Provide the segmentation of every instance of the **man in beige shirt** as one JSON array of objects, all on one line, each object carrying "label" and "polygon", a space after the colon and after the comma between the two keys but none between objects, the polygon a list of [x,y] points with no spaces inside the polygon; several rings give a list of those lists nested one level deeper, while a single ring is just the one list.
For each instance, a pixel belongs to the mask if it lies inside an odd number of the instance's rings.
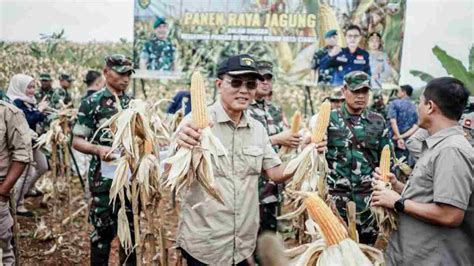
[{"label": "man in beige shirt", "polygon": [[22,111],[16,107],[3,101],[0,101],[0,260],[5,265],[15,265],[15,258],[11,242],[12,238],[12,232],[13,220],[9,210],[8,202],[10,197],[10,191],[13,186],[22,173],[26,166],[32,159],[31,136],[29,132],[29,127]]},{"label": "man in beige shirt", "polygon": [[[253,98],[259,81],[263,79],[257,70],[255,61],[250,55],[240,55],[227,58],[219,65],[216,85],[219,92],[219,99],[208,109],[211,121],[213,125],[211,130],[227,150],[229,161],[219,159],[220,167],[213,165],[217,186],[224,198],[224,206],[213,199],[206,199],[204,192],[196,183],[183,196],[182,206],[178,224],[177,243],[181,249],[189,265],[247,265],[251,259],[256,246],[257,233],[259,228],[258,177],[262,172],[275,182],[282,182],[292,177],[283,175],[283,167],[280,160],[271,145],[267,132],[261,123],[254,119],[247,113],[246,109]],[[192,147],[199,144],[200,131],[185,119],[177,134],[177,142],[180,146],[192,149]],[[319,143],[320,151],[325,148],[323,143]]]},{"label": "man in beige shirt", "polygon": [[419,126],[427,130],[429,135],[422,143],[422,151],[408,182],[404,184],[397,180],[394,175],[390,175],[393,190],[386,189],[378,180],[375,185],[372,201],[372,206],[380,206],[396,210],[398,214],[398,228],[390,237],[385,255],[387,265],[474,265],[474,199],[473,195],[474,185],[474,150],[464,136],[458,121],[461,116],[469,94],[462,82],[454,78],[447,77],[435,79],[428,83],[424,92],[420,98],[419,110]]}]

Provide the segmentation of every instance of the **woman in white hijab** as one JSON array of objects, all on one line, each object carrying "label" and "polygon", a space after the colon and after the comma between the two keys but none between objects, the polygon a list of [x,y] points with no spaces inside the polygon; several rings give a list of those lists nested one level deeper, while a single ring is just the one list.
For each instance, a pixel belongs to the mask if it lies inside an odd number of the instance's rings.
[{"label": "woman in white hijab", "polygon": [[[49,106],[47,101],[43,101],[38,104],[35,98],[35,84],[34,79],[30,76],[22,74],[16,74],[11,78],[7,93],[7,95],[13,103],[24,112],[27,121],[31,130],[36,132],[38,125],[46,119],[45,109]],[[40,149],[34,149],[33,154],[35,163],[28,168],[28,172],[22,175],[15,185],[16,190],[15,197],[17,204],[17,215],[32,217],[33,213],[25,208],[24,203],[24,198],[27,193],[26,192],[30,190],[32,196],[41,195],[41,193],[35,189],[34,185],[38,178],[48,170],[48,166],[46,156],[42,153]]]}]

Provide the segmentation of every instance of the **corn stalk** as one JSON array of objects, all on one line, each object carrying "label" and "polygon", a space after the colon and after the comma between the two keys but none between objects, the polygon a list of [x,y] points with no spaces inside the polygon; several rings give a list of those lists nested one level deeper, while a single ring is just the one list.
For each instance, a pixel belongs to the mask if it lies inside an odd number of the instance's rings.
[{"label": "corn stalk", "polygon": [[[156,129],[151,122],[152,108],[143,101],[139,100],[131,100],[128,109],[123,109],[117,104],[119,112],[106,121],[96,132],[105,128],[105,132],[110,132],[113,138],[110,154],[121,150],[120,157],[117,161],[117,165],[110,191],[110,203],[114,205],[118,197],[121,207],[118,212],[118,235],[122,246],[128,255],[134,248],[138,265],[147,264],[155,264],[152,259],[158,245],[154,223],[154,211],[161,194],[159,188],[159,174],[160,176]],[[134,235],[135,242],[133,246],[128,219],[125,212],[125,198],[129,199],[132,204]],[[145,228],[140,228],[140,205],[145,215]],[[140,237],[143,230],[144,238]],[[115,103],[119,103],[118,96]],[[166,248],[161,245],[161,249]]]}]

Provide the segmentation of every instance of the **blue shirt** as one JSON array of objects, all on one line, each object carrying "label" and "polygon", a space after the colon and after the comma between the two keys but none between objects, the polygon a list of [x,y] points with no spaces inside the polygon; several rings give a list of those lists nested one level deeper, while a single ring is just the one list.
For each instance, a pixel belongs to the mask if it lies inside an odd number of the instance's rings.
[{"label": "blue shirt", "polygon": [[182,108],[183,101],[184,99],[185,109],[185,113],[184,115],[188,114],[191,110],[191,102],[190,100],[191,96],[189,91],[179,91],[172,99],[173,101],[169,106],[166,113],[173,114],[175,113]]},{"label": "blue shirt", "polygon": [[342,48],[341,52],[334,56],[329,56],[329,54],[322,58],[320,62],[320,67],[322,70],[326,69],[335,68],[331,85],[335,86],[339,86],[343,85],[344,77],[347,73],[354,71],[363,71],[370,76],[371,74],[369,62],[369,53],[361,48],[357,48],[355,52],[353,53],[350,52],[349,48],[345,47],[347,48]]},{"label": "blue shirt", "polygon": [[24,102],[24,101],[20,99],[17,99],[12,103],[24,112],[25,116],[26,119],[30,128],[31,129],[36,132],[36,130],[37,124],[45,120],[46,116],[38,110],[36,106],[32,104]]},{"label": "blue shirt", "polygon": [[[416,105],[411,101],[409,97],[403,97],[405,98],[395,100],[390,103],[388,107],[388,119],[396,119],[400,134],[402,134],[408,130],[414,125],[417,124],[418,118]],[[390,135],[393,136],[393,132],[390,126]]]}]

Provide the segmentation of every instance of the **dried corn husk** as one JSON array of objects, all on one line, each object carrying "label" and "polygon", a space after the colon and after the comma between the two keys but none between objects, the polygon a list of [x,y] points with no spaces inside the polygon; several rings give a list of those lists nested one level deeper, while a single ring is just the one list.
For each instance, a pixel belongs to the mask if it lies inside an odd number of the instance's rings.
[{"label": "dried corn husk", "polygon": [[322,141],[325,135],[329,123],[330,113],[331,111],[329,102],[325,102],[321,105],[318,122],[312,134],[312,143],[307,146],[298,154],[296,158],[290,161],[285,168],[285,174],[289,174],[294,173],[292,180],[288,183],[286,187],[288,194],[296,208],[296,211],[282,217],[286,219],[295,218],[304,212],[304,206],[302,206],[302,199],[293,191],[302,192],[315,192],[320,190],[321,196],[325,197],[326,190],[321,188],[325,186],[325,179],[329,169],[324,153],[322,154],[318,154],[315,143]]},{"label": "dried corn husk", "polygon": [[[208,123],[207,111],[205,107],[205,91],[203,79],[199,72],[195,72],[192,77],[191,84],[191,103],[193,107],[191,115],[194,124],[202,129],[200,146],[195,147],[191,150],[186,148],[180,147],[175,154],[163,161],[171,166],[163,175],[164,180],[163,185],[170,188],[177,194],[184,188],[188,188],[194,182],[198,182],[207,193],[209,195],[220,203],[224,204],[222,196],[217,188],[212,166],[215,165],[220,168],[218,154],[222,152],[227,160],[226,149],[217,138],[213,135]],[[176,143],[172,143],[171,147],[177,147]]]},{"label": "dried corn husk", "polygon": [[345,228],[331,210],[316,193],[298,193],[306,199],[304,201],[307,206],[309,215],[318,224],[317,229],[322,233],[323,238],[307,244],[304,252],[291,260],[290,265],[302,266],[319,265],[323,266],[328,265],[382,265],[384,264],[383,254],[377,249],[364,245],[358,244],[350,238]]},{"label": "dried corn husk", "polygon": [[[375,217],[377,224],[379,228],[379,236],[383,237],[387,240],[392,231],[396,230],[397,227],[396,222],[396,216],[395,212],[391,209],[380,207],[371,208],[372,212]],[[387,176],[390,172],[390,148],[387,144],[382,151],[380,162],[380,166],[381,176],[386,188],[391,190],[391,184]]]}]

